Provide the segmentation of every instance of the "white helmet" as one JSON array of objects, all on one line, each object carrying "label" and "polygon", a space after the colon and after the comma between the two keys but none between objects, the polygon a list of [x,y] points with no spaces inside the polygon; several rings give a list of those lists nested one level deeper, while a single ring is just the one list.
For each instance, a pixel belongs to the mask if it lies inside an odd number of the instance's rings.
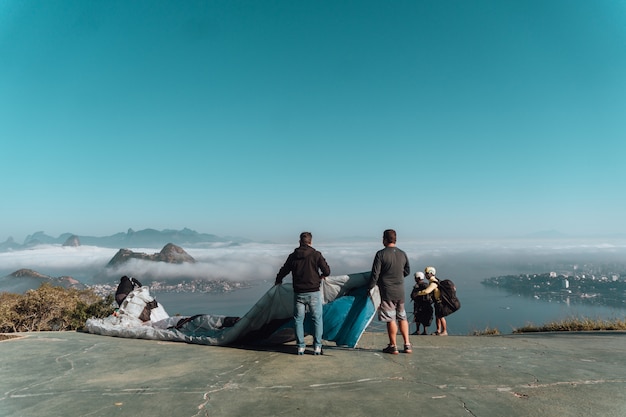
[{"label": "white helmet", "polygon": [[415,273],[414,276],[416,280],[421,280],[425,279],[425,276],[423,272],[419,271]]},{"label": "white helmet", "polygon": [[436,275],[436,269],[434,267],[430,266],[429,266],[424,269],[425,274],[429,274]]}]

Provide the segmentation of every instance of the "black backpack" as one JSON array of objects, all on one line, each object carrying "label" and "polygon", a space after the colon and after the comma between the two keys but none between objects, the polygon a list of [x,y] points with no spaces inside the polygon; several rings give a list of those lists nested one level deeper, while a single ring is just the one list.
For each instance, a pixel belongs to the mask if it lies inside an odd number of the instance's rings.
[{"label": "black backpack", "polygon": [[444,317],[460,309],[461,305],[456,293],[456,288],[453,282],[448,279],[440,280],[438,285],[440,293],[440,310],[442,314],[439,316]]}]

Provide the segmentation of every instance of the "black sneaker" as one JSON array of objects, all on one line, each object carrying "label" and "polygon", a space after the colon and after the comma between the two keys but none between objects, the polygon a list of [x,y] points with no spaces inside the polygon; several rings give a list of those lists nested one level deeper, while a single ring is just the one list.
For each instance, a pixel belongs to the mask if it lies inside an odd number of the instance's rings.
[{"label": "black sneaker", "polygon": [[399,353],[397,347],[394,345],[389,345],[381,351],[383,351],[383,353],[393,354],[397,354]]}]

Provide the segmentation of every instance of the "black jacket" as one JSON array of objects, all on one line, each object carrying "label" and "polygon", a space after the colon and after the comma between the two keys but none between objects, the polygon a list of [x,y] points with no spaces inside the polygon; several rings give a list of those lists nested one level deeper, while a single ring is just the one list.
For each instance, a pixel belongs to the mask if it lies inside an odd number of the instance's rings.
[{"label": "black jacket", "polygon": [[293,251],[288,257],[286,261],[277,274],[275,284],[281,284],[284,277],[291,272],[293,279],[293,288],[296,293],[310,292],[319,291],[322,277],[330,276],[330,268],[322,254],[309,245],[302,245]]}]

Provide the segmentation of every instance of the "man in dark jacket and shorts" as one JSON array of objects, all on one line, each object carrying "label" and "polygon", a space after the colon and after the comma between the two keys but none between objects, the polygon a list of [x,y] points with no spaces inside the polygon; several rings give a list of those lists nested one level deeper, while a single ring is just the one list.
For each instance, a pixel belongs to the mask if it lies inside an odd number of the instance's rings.
[{"label": "man in dark jacket and shorts", "polygon": [[389,344],[382,352],[393,354],[398,354],[396,343],[396,336],[399,325],[400,332],[404,340],[404,353],[412,353],[412,348],[409,339],[409,327],[404,302],[405,297],[404,286],[404,278],[410,274],[410,267],[408,258],[405,252],[396,247],[396,230],[386,229],[383,235],[383,244],[385,248],[376,253],[372,268],[369,288],[371,289],[378,285],[381,297],[381,304],[378,310],[379,320],[387,323],[387,329],[389,340]]},{"label": "man in dark jacket and shorts", "polygon": [[320,289],[321,280],[330,275],[330,269],[323,255],[312,247],[312,233],[303,231],[300,235],[300,246],[289,255],[285,263],[280,269],[276,277],[275,285],[281,285],[284,277],[291,272],[293,280],[294,298],[294,315],[297,350],[298,355],[303,355],[305,350],[304,329],[304,320],[306,312],[306,306],[308,306],[313,320],[314,328],[314,355],[322,355],[323,315],[323,301]]}]

